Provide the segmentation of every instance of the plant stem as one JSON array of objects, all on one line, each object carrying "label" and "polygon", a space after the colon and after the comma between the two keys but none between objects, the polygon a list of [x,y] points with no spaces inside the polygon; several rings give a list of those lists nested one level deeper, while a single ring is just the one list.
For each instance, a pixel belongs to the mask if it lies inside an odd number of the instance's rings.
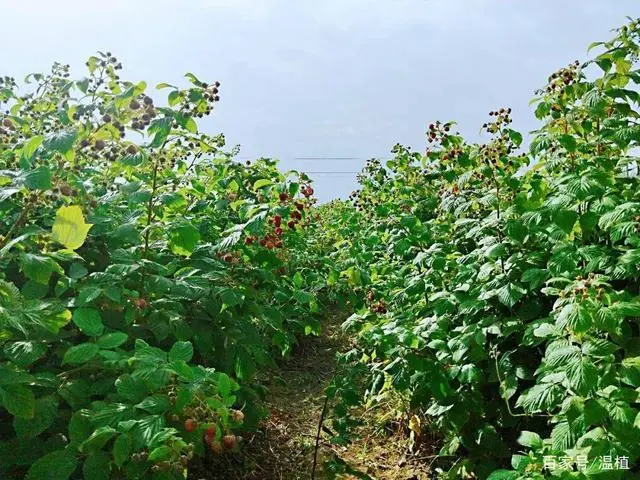
[{"label": "plant stem", "polygon": [[317,464],[317,457],[319,448],[319,444],[322,427],[327,408],[329,396],[330,395],[326,394],[322,410],[318,424],[315,443],[313,463],[311,475],[311,480],[315,480],[315,475]]},{"label": "plant stem", "polygon": [[12,236],[14,232],[19,225],[25,218],[27,214],[28,208],[25,207],[19,216],[16,220],[11,226],[4,239],[0,243],[0,248],[4,247],[8,243]]}]

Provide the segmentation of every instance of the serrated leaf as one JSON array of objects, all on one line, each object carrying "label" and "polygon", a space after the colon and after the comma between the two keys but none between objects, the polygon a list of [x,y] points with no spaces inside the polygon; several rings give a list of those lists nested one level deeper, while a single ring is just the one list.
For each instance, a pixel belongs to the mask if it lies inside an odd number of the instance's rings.
[{"label": "serrated leaf", "polygon": [[44,190],[48,189],[52,187],[52,172],[48,167],[42,166],[37,168],[26,173],[24,177],[24,184],[28,189],[33,190]]},{"label": "serrated leaf", "polygon": [[98,353],[99,349],[98,345],[91,343],[81,343],[83,344],[76,345],[69,348],[64,355],[62,365],[69,364],[80,364],[85,363],[91,360]]},{"label": "serrated leaf", "polygon": [[17,435],[20,438],[33,438],[48,429],[53,423],[56,418],[58,410],[58,404],[56,400],[53,396],[46,396],[36,400],[34,417],[30,419],[26,419],[18,417],[14,417],[13,425]]},{"label": "serrated leaf", "polygon": [[99,311],[92,308],[78,308],[73,313],[72,319],[76,326],[85,334],[93,337],[101,335],[104,330],[104,325]]},{"label": "serrated leaf", "polygon": [[80,447],[80,451],[85,452],[96,451],[102,449],[106,443],[118,433],[114,428],[108,426],[104,426],[95,430],[88,439],[83,442]]},{"label": "serrated leaf", "polygon": [[547,411],[558,405],[563,396],[564,392],[563,388],[556,384],[537,384],[524,392],[518,399],[516,406],[521,407],[528,413]]},{"label": "serrated leaf", "polygon": [[542,447],[542,441],[541,437],[537,433],[529,431],[522,431],[517,441],[521,445],[535,449]]},{"label": "serrated leaf", "polygon": [[575,224],[578,219],[578,213],[574,211],[570,210],[563,210],[557,210],[554,212],[552,217],[555,224],[559,226],[564,232],[568,234],[572,231]]},{"label": "serrated leaf", "polygon": [[111,463],[109,458],[105,452],[96,452],[87,456],[83,465],[83,474],[85,479],[98,480],[109,480],[111,476]]},{"label": "serrated leaf", "polygon": [[168,234],[169,238],[169,247],[173,253],[180,255],[189,256],[195,249],[200,239],[200,231],[190,223],[186,222],[182,222],[177,225],[172,226],[169,230]]},{"label": "serrated leaf", "polygon": [[31,389],[23,385],[14,384],[0,386],[0,400],[7,411],[14,416],[26,419],[31,419],[34,417],[36,404],[34,393]]},{"label": "serrated leaf", "polygon": [[128,459],[131,452],[132,447],[132,443],[131,439],[128,434],[122,432],[115,441],[112,452],[114,457],[114,463],[120,468]]},{"label": "serrated leaf", "polygon": [[568,422],[559,422],[553,429],[551,433],[552,446],[555,452],[563,452],[573,447],[577,438],[575,434],[572,430]]},{"label": "serrated leaf", "polygon": [[167,411],[171,408],[171,404],[167,396],[161,395],[154,395],[144,399],[136,405],[136,407],[146,411],[151,414],[162,414]]},{"label": "serrated leaf", "polygon": [[69,421],[68,428],[70,443],[75,447],[79,446],[83,442],[93,433],[94,429],[91,423],[88,410],[79,410],[74,413]]},{"label": "serrated leaf", "polygon": [[48,150],[56,151],[64,154],[71,150],[77,137],[77,131],[71,129],[54,132],[55,133],[48,134],[43,143],[43,147]]},{"label": "serrated leaf", "polygon": [[125,343],[128,339],[128,335],[123,332],[112,332],[102,336],[97,339],[97,345],[102,349],[111,349],[116,348],[120,346]]},{"label": "serrated leaf", "polygon": [[132,377],[131,375],[126,374],[119,377],[115,382],[116,390],[122,397],[131,402],[139,402],[147,395],[148,391],[144,383],[141,379]]},{"label": "serrated leaf", "polygon": [[151,451],[148,458],[149,462],[158,462],[166,459],[170,457],[173,451],[171,447],[163,445],[163,446],[158,447]]},{"label": "serrated leaf", "polygon": [[9,360],[20,366],[24,367],[33,363],[43,356],[47,350],[47,343],[31,341],[18,341],[16,342],[8,343],[4,348],[4,354]]},{"label": "serrated leaf", "polygon": [[27,142],[23,145],[21,154],[23,159],[27,160],[31,160],[35,152],[42,143],[45,137],[39,135],[30,138]]},{"label": "serrated leaf", "polygon": [[25,276],[35,282],[42,284],[47,284],[53,271],[62,272],[61,268],[52,258],[45,256],[28,253],[20,254],[20,267]]},{"label": "serrated leaf", "polygon": [[260,179],[256,181],[255,181],[253,185],[253,190],[257,190],[266,186],[268,186],[273,185],[273,181],[269,179]]},{"label": "serrated leaf", "polygon": [[181,341],[174,343],[169,353],[169,361],[176,361],[181,360],[185,362],[189,362],[193,356],[193,347],[191,343],[187,341]]},{"label": "serrated leaf", "polygon": [[59,208],[56,213],[56,218],[52,228],[52,239],[63,245],[70,250],[74,250],[81,247],[85,242],[88,232],[92,225],[85,222],[82,210],[79,206],[68,206]]},{"label": "serrated leaf", "polygon": [[25,480],[65,480],[69,479],[76,469],[78,461],[73,451],[66,449],[52,452],[40,458],[32,464],[27,473]]}]

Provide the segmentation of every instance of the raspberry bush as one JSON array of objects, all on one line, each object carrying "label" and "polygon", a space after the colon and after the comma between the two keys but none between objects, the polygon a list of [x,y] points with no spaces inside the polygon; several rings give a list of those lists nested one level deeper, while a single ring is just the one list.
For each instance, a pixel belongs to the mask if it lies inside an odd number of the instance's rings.
[{"label": "raspberry bush", "polygon": [[[274,161],[262,159],[245,166],[232,161],[235,151],[224,152],[224,137],[199,133],[196,120],[210,113],[219,99],[220,83],[207,84],[189,73],[187,89],[160,83],[163,103],[147,94],[147,84],[120,80],[120,62],[109,53],[101,53],[87,61],[88,76],[73,80],[68,65],[54,64],[51,73],[28,75],[24,91],[8,76],[0,82],[1,127],[0,132],[0,402],[1,417],[0,470],[2,478],[64,479],[83,475],[87,478],[182,478],[189,461],[209,447],[216,453],[241,448],[237,431],[255,426],[264,413],[257,402],[263,394],[254,374],[290,350],[296,335],[318,332],[316,291],[325,285],[305,255],[305,232],[314,200],[309,178],[296,172],[280,173]],[[290,228],[274,228],[273,218],[287,218]]]},{"label": "raspberry bush", "polygon": [[[347,441],[351,424],[350,408],[362,403],[371,406],[399,397],[399,413],[418,448],[424,424],[441,436],[440,457],[435,464],[446,478],[534,479],[545,478],[627,478],[631,470],[605,469],[603,456],[626,460],[637,472],[640,426],[639,271],[640,247],[640,202],[637,148],[640,144],[638,104],[640,22],[631,20],[610,42],[594,44],[602,53],[586,63],[575,62],[551,75],[548,84],[537,93],[535,115],[541,122],[528,150],[521,150],[523,136],[511,128],[511,109],[494,110],[483,128],[487,143],[469,144],[455,130],[455,123],[434,122],[427,129],[428,150],[423,154],[396,145],[394,159],[385,164],[371,160],[360,175],[360,187],[347,202],[323,206],[323,217],[337,239],[338,247],[332,252],[337,276],[354,291],[355,312],[343,326],[358,340],[356,348],[342,356],[346,374],[334,384],[337,441]],[[571,457],[567,468],[545,468],[544,457]]]}]

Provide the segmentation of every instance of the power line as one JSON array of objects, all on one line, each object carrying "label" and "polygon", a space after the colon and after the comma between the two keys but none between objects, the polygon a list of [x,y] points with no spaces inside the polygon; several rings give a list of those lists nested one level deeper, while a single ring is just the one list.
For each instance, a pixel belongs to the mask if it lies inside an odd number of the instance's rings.
[{"label": "power line", "polygon": [[363,160],[366,158],[362,157],[295,157],[292,159],[302,161],[313,161],[317,160],[334,161],[357,160]]},{"label": "power line", "polygon": [[[313,161],[318,160],[331,161],[368,160],[373,158],[380,159],[385,159],[385,156],[369,156],[365,157],[289,157],[290,160],[307,161]],[[239,156],[234,158],[238,160],[249,160],[263,158],[271,158],[269,157],[261,157],[257,156],[253,157],[249,156]],[[276,157],[272,159],[286,160],[288,157]]]}]

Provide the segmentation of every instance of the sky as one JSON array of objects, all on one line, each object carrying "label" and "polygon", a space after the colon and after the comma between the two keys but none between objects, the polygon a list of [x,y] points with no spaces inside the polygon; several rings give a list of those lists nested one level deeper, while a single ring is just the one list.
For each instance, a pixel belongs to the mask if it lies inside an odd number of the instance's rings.
[{"label": "sky", "polygon": [[[610,39],[610,30],[626,22],[625,16],[640,17],[640,3],[636,0],[195,0],[184,1],[148,0],[40,0],[0,0],[0,75],[22,77],[27,73],[47,70],[54,61],[71,64],[77,77],[84,76],[83,62],[96,51],[109,51],[123,62],[122,78],[154,85],[162,81],[187,87],[184,73],[192,72],[205,82],[221,81],[221,100],[210,119],[200,122],[201,130],[213,134],[224,132],[229,146],[240,144],[240,160],[264,156],[280,159],[282,168],[306,171],[315,181],[315,192],[322,201],[347,196],[356,186],[355,175],[369,158],[390,158],[392,145],[399,143],[423,151],[426,126],[433,120],[457,121],[460,132],[473,141],[480,139],[480,127],[488,118],[488,111],[504,106],[513,108],[514,128],[526,133],[538,127],[528,102],[550,73],[572,61],[588,59],[587,46],[593,41]],[[149,92],[158,100],[165,92]]]}]

